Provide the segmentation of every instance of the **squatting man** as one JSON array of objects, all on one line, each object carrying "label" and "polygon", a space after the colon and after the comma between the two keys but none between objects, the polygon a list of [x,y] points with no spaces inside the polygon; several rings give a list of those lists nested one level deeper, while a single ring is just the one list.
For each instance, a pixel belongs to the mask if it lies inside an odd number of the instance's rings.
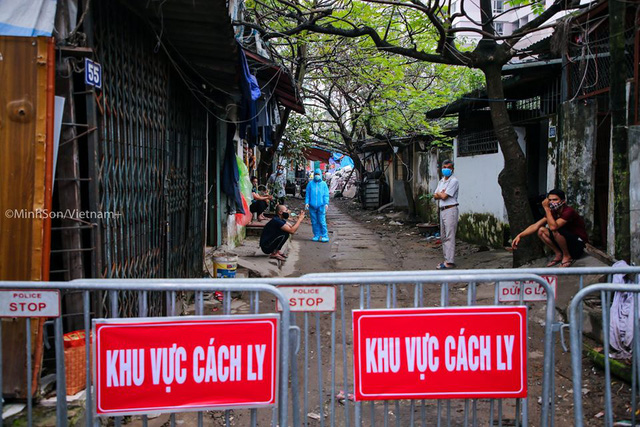
[{"label": "squatting man", "polygon": [[301,212],[295,224],[291,226],[287,221],[290,214],[288,208],[281,204],[276,207],[276,216],[272,219],[264,226],[260,239],[260,247],[264,254],[269,254],[271,258],[283,261],[288,257],[281,251],[289,236],[296,233],[305,215],[304,211]]},{"label": "squatting man", "polygon": [[551,267],[559,264],[563,267],[570,267],[577,259],[581,257],[588,239],[584,220],[575,210],[566,204],[565,192],[558,189],[553,189],[548,194],[542,205],[546,216],[528,227],[514,238],[512,245],[513,250],[518,248],[521,238],[535,233],[546,246],[554,252],[554,256],[546,266]]}]

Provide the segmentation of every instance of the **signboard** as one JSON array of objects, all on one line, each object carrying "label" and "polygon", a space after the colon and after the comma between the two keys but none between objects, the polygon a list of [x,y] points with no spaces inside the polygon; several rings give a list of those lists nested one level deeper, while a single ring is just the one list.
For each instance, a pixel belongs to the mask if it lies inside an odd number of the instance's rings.
[{"label": "signboard", "polygon": [[277,401],[278,373],[278,337],[279,317],[275,315],[254,315],[250,316],[223,316],[129,319],[94,319],[94,382],[96,389],[96,414],[109,416],[133,414],[154,411],[178,412],[182,411],[274,406]]},{"label": "signboard", "polygon": [[39,317],[48,318],[60,316],[60,295],[58,290],[4,290],[0,291],[0,317]]},{"label": "signboard", "polygon": [[[520,301],[521,283],[523,283],[522,289],[523,291],[523,301],[547,301],[547,294],[545,288],[539,283],[532,281],[504,281],[499,283],[499,302],[516,302]],[[550,286],[553,290],[555,298],[557,294],[557,276],[541,276]]]},{"label": "signboard", "polygon": [[102,87],[102,77],[101,66],[99,63],[95,62],[88,58],[85,58],[85,84],[101,89]]},{"label": "signboard", "polygon": [[[278,288],[289,301],[290,310],[296,312],[332,312],[336,310],[336,288],[333,286],[279,286]],[[276,302],[277,310],[282,312],[282,307],[278,299]]]},{"label": "signboard", "polygon": [[375,310],[353,310],[355,396],[358,400],[461,398],[516,398],[527,397],[526,341],[526,306],[432,308]]}]

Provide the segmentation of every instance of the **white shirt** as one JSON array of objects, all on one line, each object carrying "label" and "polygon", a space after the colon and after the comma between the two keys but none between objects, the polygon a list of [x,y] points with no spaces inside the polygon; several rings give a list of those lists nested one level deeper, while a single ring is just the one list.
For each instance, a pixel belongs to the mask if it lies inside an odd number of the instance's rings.
[{"label": "white shirt", "polygon": [[444,207],[458,204],[458,200],[459,182],[455,177],[452,176],[447,179],[443,177],[439,182],[435,192],[438,193],[445,191],[449,197],[446,200],[438,199],[438,207]]}]

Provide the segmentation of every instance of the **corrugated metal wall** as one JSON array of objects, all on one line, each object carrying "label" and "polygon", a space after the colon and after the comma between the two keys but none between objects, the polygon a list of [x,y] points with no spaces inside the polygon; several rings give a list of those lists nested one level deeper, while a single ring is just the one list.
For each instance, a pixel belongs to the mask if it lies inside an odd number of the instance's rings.
[{"label": "corrugated metal wall", "polygon": [[[53,53],[49,38],[0,37],[0,74],[2,81],[0,96],[0,280],[46,280],[47,271],[43,258],[49,256],[46,246],[44,228],[46,211],[49,207],[45,190],[45,180],[47,145],[52,139],[47,137],[49,130],[47,126],[47,97],[51,89],[48,85],[48,72],[53,66],[51,59]],[[2,395],[21,398],[26,397],[26,328],[24,319],[0,319],[2,348],[9,350],[3,353],[2,368],[3,372]],[[39,376],[42,347],[42,322],[35,321],[31,323],[32,342],[37,344],[33,347],[34,387]]]},{"label": "corrugated metal wall", "polygon": [[186,87],[162,49],[158,49],[154,34],[141,20],[118,2],[97,2],[94,11],[94,33],[96,58],[103,68],[103,86],[99,101],[99,147],[98,151],[99,211],[120,213],[101,222],[103,249],[103,277],[196,277],[202,274],[202,247],[204,240],[204,208],[206,125],[206,112]]}]

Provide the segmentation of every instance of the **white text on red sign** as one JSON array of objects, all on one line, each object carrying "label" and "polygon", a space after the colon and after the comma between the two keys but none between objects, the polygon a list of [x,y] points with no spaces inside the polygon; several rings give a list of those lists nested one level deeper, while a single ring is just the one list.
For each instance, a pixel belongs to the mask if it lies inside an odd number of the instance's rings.
[{"label": "white text on red sign", "polygon": [[526,397],[526,307],[467,307],[378,310],[353,310],[354,340],[354,358],[357,400],[406,399],[433,398]]},{"label": "white text on red sign", "polygon": [[[546,288],[539,283],[532,281],[504,281],[499,283],[499,302],[515,302],[520,301],[520,294],[522,288],[523,301],[546,301],[547,297]],[[549,285],[553,289],[554,297],[557,293],[557,276],[541,276]]]},{"label": "white text on red sign", "polygon": [[47,318],[60,316],[60,296],[58,290],[4,290],[0,292],[0,317],[42,317]]},{"label": "white text on red sign", "polygon": [[277,377],[277,343],[278,317],[271,315],[216,317],[158,321],[95,321],[96,351],[97,414],[131,414],[152,410],[165,410],[178,411],[211,408],[253,407],[270,406],[276,403]]},{"label": "white text on red sign", "polygon": [[[289,302],[289,307],[291,311],[300,312],[331,312],[336,310],[336,288],[333,286],[279,286],[278,289],[282,292]],[[282,308],[278,300],[277,305],[277,310],[282,312]]]}]

